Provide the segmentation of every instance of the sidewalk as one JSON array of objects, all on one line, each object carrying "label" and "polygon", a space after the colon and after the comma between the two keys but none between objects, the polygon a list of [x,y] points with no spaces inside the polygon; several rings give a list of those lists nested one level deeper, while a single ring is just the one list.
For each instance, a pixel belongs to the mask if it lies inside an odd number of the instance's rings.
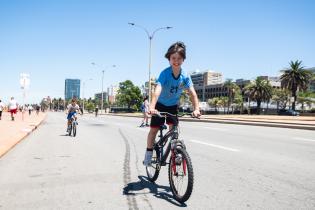
[{"label": "sidewalk", "polygon": [[1,157],[18,143],[22,140],[27,136],[41,124],[45,118],[46,114],[41,112],[37,116],[35,112],[34,112],[29,116],[28,112],[24,112],[24,121],[22,121],[22,115],[19,111],[15,117],[15,121],[11,121],[10,113],[6,112],[2,112],[2,120],[0,120],[0,157]]},{"label": "sidewalk", "polygon": [[[199,119],[193,119],[188,116],[182,117],[180,121],[191,121],[208,122],[219,123],[232,124],[249,125],[258,126],[277,127],[297,129],[315,130],[315,117],[311,116],[290,116],[268,115],[204,115]],[[110,115],[122,116],[129,117],[143,117],[142,113],[126,113],[114,114],[110,113]]]}]

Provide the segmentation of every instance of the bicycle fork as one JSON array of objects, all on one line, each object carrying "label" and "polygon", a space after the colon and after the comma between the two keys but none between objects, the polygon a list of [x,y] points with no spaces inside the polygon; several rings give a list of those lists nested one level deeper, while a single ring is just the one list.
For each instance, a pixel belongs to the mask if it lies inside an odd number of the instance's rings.
[{"label": "bicycle fork", "polygon": [[186,167],[187,169],[186,159],[182,159],[182,157],[178,156],[177,151],[177,147],[182,147],[180,148],[185,149],[185,146],[183,142],[177,140],[173,140],[173,142],[171,144],[171,159],[173,174],[175,174],[177,173],[176,168],[177,165],[181,165],[182,162],[183,171],[185,176],[186,176]]}]

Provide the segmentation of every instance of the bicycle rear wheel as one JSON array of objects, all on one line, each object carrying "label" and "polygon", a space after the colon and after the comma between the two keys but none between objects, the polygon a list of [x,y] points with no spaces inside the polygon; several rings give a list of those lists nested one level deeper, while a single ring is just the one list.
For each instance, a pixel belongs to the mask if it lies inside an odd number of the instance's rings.
[{"label": "bicycle rear wheel", "polygon": [[160,170],[160,166],[157,156],[157,152],[155,148],[153,151],[153,155],[151,161],[151,165],[147,166],[146,169],[147,176],[149,180],[149,181],[154,182],[156,181],[159,175]]},{"label": "bicycle rear wheel", "polygon": [[175,152],[171,154],[169,168],[169,181],[171,190],[175,198],[178,202],[183,203],[188,200],[191,195],[193,188],[194,177],[192,163],[190,158],[186,150],[182,148],[177,148]]}]

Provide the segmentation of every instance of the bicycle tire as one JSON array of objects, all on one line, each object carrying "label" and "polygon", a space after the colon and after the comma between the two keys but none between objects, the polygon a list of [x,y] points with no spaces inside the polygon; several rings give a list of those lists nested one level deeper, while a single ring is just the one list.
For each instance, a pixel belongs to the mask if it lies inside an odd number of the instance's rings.
[{"label": "bicycle tire", "polygon": [[156,181],[159,175],[161,167],[157,157],[158,152],[157,154],[156,148],[155,150],[154,148],[153,153],[151,164],[150,166],[146,166],[146,170],[147,176],[149,181],[154,182]]},{"label": "bicycle tire", "polygon": [[[179,148],[176,148],[176,152],[174,159],[171,154],[170,156],[169,167],[168,171],[170,188],[175,199],[176,200],[181,203],[183,203],[187,201],[190,197],[192,193],[194,181],[194,176],[192,164],[191,160],[186,150],[181,147],[177,147]],[[180,168],[182,168],[184,173],[183,176],[187,176],[188,180],[187,182],[187,186],[183,195],[180,195],[178,191],[179,186],[174,183],[174,181],[173,177],[179,176],[179,172],[178,172]],[[176,160],[174,160],[178,157],[181,157],[179,162],[181,162],[179,166],[176,164]],[[177,175],[173,173],[174,171],[173,167],[175,163],[176,171]]]},{"label": "bicycle tire", "polygon": [[69,125],[69,130],[68,135],[71,136],[72,132],[72,124]]},{"label": "bicycle tire", "polygon": [[77,136],[76,135],[76,131],[77,131],[75,122],[74,122],[72,127],[73,131],[73,137]]}]

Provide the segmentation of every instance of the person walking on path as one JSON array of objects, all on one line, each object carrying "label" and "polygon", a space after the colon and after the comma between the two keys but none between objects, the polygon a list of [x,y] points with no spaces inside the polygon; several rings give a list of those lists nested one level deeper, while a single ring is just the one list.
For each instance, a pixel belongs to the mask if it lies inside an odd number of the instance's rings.
[{"label": "person walking on path", "polygon": [[33,107],[29,104],[27,108],[29,113],[30,116],[33,110]]},{"label": "person walking on path", "polygon": [[99,116],[98,115],[99,108],[98,105],[95,107],[95,117]]},{"label": "person walking on path", "polygon": [[2,117],[2,113],[5,107],[5,105],[0,99],[0,121]]},{"label": "person walking on path", "polygon": [[148,122],[149,116],[149,106],[148,97],[147,95],[144,99],[144,100],[141,106],[142,106],[141,109],[142,107],[143,117],[142,124],[139,126],[142,127],[149,126]]},{"label": "person walking on path", "polygon": [[36,113],[38,116],[40,111],[40,107],[37,103],[36,105]]},{"label": "person walking on path", "polygon": [[14,121],[14,115],[15,115],[17,111],[18,105],[15,99],[13,98],[15,97],[11,97],[11,100],[9,102],[9,110],[11,114],[11,120]]}]

